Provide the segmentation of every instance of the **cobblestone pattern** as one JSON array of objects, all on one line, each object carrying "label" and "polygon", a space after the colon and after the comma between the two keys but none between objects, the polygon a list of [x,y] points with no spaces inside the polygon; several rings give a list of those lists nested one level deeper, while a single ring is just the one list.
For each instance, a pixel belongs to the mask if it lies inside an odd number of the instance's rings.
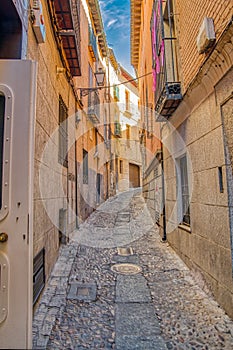
[{"label": "cobblestone pattern", "polygon": [[[113,231],[117,224],[126,217],[117,213],[125,211],[130,213],[130,222],[120,227],[120,231],[130,239],[134,254],[128,257],[118,255],[115,247],[109,249],[103,248],[88,247],[80,244],[76,240],[69,246],[63,248],[58,262],[35,315],[33,328],[34,340],[34,348],[59,349],[107,349],[128,350],[127,343],[116,337],[116,307],[118,313],[117,317],[118,331],[121,326],[121,316],[119,304],[116,299],[116,288],[117,280],[125,279],[111,270],[111,266],[115,263],[125,262],[136,263],[142,267],[142,274],[145,278],[154,310],[159,322],[160,331],[158,347],[154,343],[135,346],[135,349],[162,349],[165,342],[167,349],[176,350],[181,349],[204,350],[225,349],[229,350],[233,348],[233,323],[210,295],[206,293],[200,288],[191,272],[168,245],[161,242],[156,228],[146,231],[147,226],[143,226],[149,220],[142,208],[144,204],[142,199],[138,194],[133,197],[128,195],[127,202],[116,197],[105,203],[103,211],[111,213],[112,222],[109,218],[100,222],[104,227],[107,221]],[[90,302],[66,299],[71,283],[97,284],[97,300]],[[97,218],[104,217],[97,210],[84,225],[84,229],[93,232],[100,223]],[[132,242],[135,237],[133,233],[134,227],[142,229],[146,227],[144,236]],[[138,219],[143,211],[143,220]],[[119,349],[115,344],[121,344]],[[143,343],[141,337],[139,342]],[[82,232],[82,226],[79,231]]]},{"label": "cobblestone pattern", "polygon": [[112,255],[115,254],[115,250],[97,249],[89,247],[79,246],[76,258],[72,268],[69,280],[72,284],[73,282],[92,283],[94,280],[97,284],[97,297],[95,302],[85,302],[74,300],[68,300],[62,315],[57,321],[50,338],[47,349],[112,349],[115,337],[115,312],[114,308],[115,292],[115,278],[114,273],[110,270]]},{"label": "cobblestone pattern", "polygon": [[148,282],[157,316],[159,317],[162,334],[166,342],[167,348],[175,350],[190,349],[212,350],[213,349],[233,349],[233,323],[218,304],[214,300],[210,294],[203,291],[197,283],[195,278],[187,267],[167,244],[161,242],[156,230],[152,230],[147,236],[132,244],[133,249],[139,254],[140,259],[139,263],[143,268],[143,272]]},{"label": "cobblestone pattern", "polygon": [[68,278],[74,259],[76,255],[77,248],[73,244],[68,246],[64,246],[61,248],[59,257],[57,262],[48,282],[42,297],[39,302],[39,305],[34,315],[32,332],[33,334],[33,349],[46,349],[52,329],[55,323],[55,320],[61,318],[63,314],[66,303],[67,292],[68,286]]}]

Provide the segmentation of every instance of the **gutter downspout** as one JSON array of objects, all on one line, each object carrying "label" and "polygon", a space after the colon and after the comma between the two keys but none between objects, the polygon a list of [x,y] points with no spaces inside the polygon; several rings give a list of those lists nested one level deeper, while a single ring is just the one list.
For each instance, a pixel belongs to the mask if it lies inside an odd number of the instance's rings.
[{"label": "gutter downspout", "polygon": [[[76,219],[75,217],[76,225],[76,229],[80,228],[79,227],[78,212],[78,180],[77,163],[77,147],[76,130],[76,126],[75,128],[75,213]],[[75,111],[75,116],[78,110],[76,104]]]},{"label": "gutter downspout", "polygon": [[[163,234],[162,241],[164,244],[167,240],[166,223],[166,216],[165,199],[165,187],[164,170],[164,163],[163,150],[163,146],[162,137],[161,138],[161,161],[162,179],[162,200],[163,210],[162,214],[163,218]],[[162,136],[162,132],[162,128],[160,128],[160,136]]]}]

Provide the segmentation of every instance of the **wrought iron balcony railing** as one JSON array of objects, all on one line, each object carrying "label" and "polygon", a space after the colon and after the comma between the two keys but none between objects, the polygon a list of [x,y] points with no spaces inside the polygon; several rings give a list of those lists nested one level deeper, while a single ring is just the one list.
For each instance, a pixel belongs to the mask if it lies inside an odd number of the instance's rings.
[{"label": "wrought iron balcony railing", "polygon": [[100,100],[98,94],[99,93],[95,90],[88,92],[88,104],[87,115],[90,120],[95,124],[100,122]]},{"label": "wrought iron balcony railing", "polygon": [[182,98],[181,89],[181,84],[179,80],[178,67],[176,49],[176,38],[174,32],[174,18],[172,0],[155,0],[152,13],[151,22],[152,55],[153,69],[153,88],[155,99],[155,109],[159,116],[157,120],[163,120],[164,117],[168,118],[172,115],[178,106]]}]

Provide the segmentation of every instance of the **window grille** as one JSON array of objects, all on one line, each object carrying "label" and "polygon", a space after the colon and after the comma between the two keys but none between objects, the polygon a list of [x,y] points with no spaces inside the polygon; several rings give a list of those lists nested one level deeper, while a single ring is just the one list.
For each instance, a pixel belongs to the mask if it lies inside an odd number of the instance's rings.
[{"label": "window grille", "polygon": [[68,167],[68,117],[68,110],[61,97],[60,95],[59,102],[59,140],[58,159],[59,163],[63,165],[64,167]]},{"label": "window grille", "polygon": [[159,223],[160,217],[160,212],[156,210],[155,211],[155,222],[158,223]]},{"label": "window grille", "polygon": [[41,292],[43,289],[45,285],[45,249],[43,248],[36,256],[33,260],[33,305],[35,304],[39,297]]},{"label": "window grille", "polygon": [[97,91],[93,90],[94,91],[89,91],[88,96],[88,108],[87,113],[88,117],[94,124],[99,123],[100,119],[100,101],[99,96]]},{"label": "window grille", "polygon": [[157,178],[158,178],[159,174],[158,176],[158,168],[157,166],[154,170],[154,177]]},{"label": "window grille", "polygon": [[123,174],[123,160],[120,160],[120,174]]},{"label": "window grille", "polygon": [[[100,101],[97,89],[92,91],[90,90],[88,94],[88,105],[87,114],[90,121],[94,123],[94,124],[99,123],[100,119]],[[93,81],[93,72],[91,67],[89,63],[89,88],[92,88],[94,84]]]},{"label": "window grille", "polygon": [[114,133],[116,137],[121,137],[121,124],[119,122],[115,122],[114,125]]},{"label": "window grille", "polygon": [[83,149],[83,184],[88,184],[88,153],[87,151]]},{"label": "window grille", "polygon": [[183,224],[190,225],[190,202],[189,193],[188,176],[187,159],[186,155],[185,155],[180,158],[178,162],[179,170],[176,175],[180,177],[180,180],[178,177],[177,180],[178,184],[180,184],[180,197],[181,203],[180,207],[181,213],[181,223]]}]

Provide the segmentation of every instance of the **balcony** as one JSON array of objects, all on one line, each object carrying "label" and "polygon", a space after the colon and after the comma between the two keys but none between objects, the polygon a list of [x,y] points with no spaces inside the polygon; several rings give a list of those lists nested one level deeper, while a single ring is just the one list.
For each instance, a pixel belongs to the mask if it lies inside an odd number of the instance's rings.
[{"label": "balcony", "polygon": [[95,36],[93,31],[91,27],[89,27],[89,43],[88,45],[89,51],[94,62],[96,61],[98,55],[97,50],[96,36]]},{"label": "balcony", "polygon": [[54,0],[54,9],[56,17],[56,22],[58,33],[61,37],[64,50],[72,76],[81,76],[80,61],[80,20],[79,16],[80,10],[79,11],[80,1],[72,0],[64,0],[62,1],[58,0]]},{"label": "balcony", "polygon": [[95,90],[91,91],[90,91],[88,95],[88,104],[87,115],[90,121],[94,124],[96,124],[100,122],[100,100],[98,94],[99,93]]},{"label": "balcony", "polygon": [[174,26],[172,2],[171,0],[162,1],[160,0],[155,0],[152,13],[151,22],[152,57],[153,67],[153,87],[155,102],[155,109],[158,114],[157,121],[164,121],[164,118],[170,118],[182,100],[181,83],[179,80],[176,46],[176,38],[174,34]]},{"label": "balcony", "polygon": [[121,124],[119,122],[115,122],[114,125],[114,136],[120,138],[122,137]]}]

